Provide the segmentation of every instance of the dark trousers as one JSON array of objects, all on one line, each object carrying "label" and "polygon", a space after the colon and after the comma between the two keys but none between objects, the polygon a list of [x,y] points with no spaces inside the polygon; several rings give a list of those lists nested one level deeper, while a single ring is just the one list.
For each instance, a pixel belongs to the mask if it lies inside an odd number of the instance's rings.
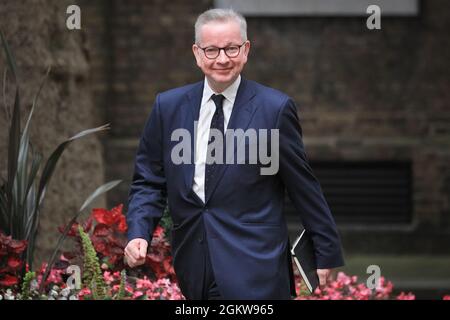
[{"label": "dark trousers", "polygon": [[204,270],[203,287],[202,296],[203,294],[202,300],[222,300],[223,298],[221,295],[217,285],[215,281],[213,270],[211,263],[210,258],[207,241],[205,236],[204,238],[203,246],[204,250],[204,259],[205,257],[204,266]]}]

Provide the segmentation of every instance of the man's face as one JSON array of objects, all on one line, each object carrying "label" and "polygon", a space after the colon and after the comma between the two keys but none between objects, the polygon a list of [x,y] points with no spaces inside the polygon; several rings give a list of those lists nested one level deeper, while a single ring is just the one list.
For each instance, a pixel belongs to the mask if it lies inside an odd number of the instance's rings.
[{"label": "man's face", "polygon": [[241,47],[238,56],[231,58],[226,55],[224,50],[220,50],[219,56],[214,59],[207,58],[204,51],[199,47],[204,48],[212,46],[222,48],[234,45],[240,46],[244,42],[241,36],[240,29],[238,22],[232,20],[224,22],[211,22],[203,25],[200,31],[200,44],[193,44],[193,51],[198,65],[207,78],[210,85],[217,91],[222,91],[235,81],[238,76],[241,72],[246,62],[250,48],[250,42],[248,41]]}]

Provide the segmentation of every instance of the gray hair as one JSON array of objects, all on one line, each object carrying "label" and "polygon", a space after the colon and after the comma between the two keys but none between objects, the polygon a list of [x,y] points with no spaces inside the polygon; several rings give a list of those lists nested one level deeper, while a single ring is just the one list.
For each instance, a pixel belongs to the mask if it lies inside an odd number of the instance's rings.
[{"label": "gray hair", "polygon": [[211,9],[206,11],[199,15],[196,21],[195,26],[195,43],[199,45],[200,39],[200,31],[202,26],[210,22],[216,21],[220,22],[224,22],[228,21],[233,20],[239,23],[241,35],[243,41],[247,41],[247,24],[245,18],[240,14],[236,12],[232,9],[223,9],[217,8],[215,9]]}]

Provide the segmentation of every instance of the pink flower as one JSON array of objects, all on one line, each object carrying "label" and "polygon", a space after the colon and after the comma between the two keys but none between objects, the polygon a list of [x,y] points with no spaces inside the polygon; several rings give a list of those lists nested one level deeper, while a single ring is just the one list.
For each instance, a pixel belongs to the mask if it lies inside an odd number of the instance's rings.
[{"label": "pink flower", "polygon": [[105,281],[107,284],[111,284],[114,280],[114,278],[111,274],[111,272],[106,271],[103,273],[103,277]]},{"label": "pink flower", "polygon": [[134,292],[133,288],[129,285],[125,285],[125,291],[131,294],[135,293]]},{"label": "pink flower", "polygon": [[[51,283],[61,285],[64,283],[62,278],[62,274],[66,271],[65,270],[51,269],[49,274],[46,280],[46,284],[50,284]],[[42,279],[42,276],[41,277]]]},{"label": "pink flower", "polygon": [[145,277],[143,278],[145,279],[137,279],[136,284],[136,288],[139,289],[153,289],[153,283]]},{"label": "pink flower", "polygon": [[90,296],[92,294],[89,288],[85,288],[81,289],[78,293],[78,298],[81,300],[83,300],[84,296]]},{"label": "pink flower", "polygon": [[159,240],[159,239],[163,238],[164,233],[164,229],[159,225],[158,225],[155,230],[153,234],[153,237]]},{"label": "pink flower", "polygon": [[337,277],[337,281],[336,282],[341,284],[344,285],[350,285],[352,283],[352,279],[346,275],[342,272],[339,272]]},{"label": "pink flower", "polygon": [[400,295],[398,295],[396,299],[399,300],[415,300],[415,295],[410,292],[411,293],[406,294],[403,292],[401,292]]},{"label": "pink flower", "polygon": [[139,291],[135,291],[132,296],[132,299],[136,299],[144,295],[143,292]]}]

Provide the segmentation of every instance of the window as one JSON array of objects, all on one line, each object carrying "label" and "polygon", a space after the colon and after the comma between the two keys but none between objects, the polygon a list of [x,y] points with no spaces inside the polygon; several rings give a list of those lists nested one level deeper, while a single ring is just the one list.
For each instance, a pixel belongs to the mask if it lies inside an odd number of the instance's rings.
[{"label": "window", "polygon": [[215,0],[215,7],[220,8],[232,8],[245,16],[367,16],[366,10],[369,5],[377,5],[381,8],[382,16],[414,16],[418,15],[419,9],[419,0],[322,0],[223,0]]},{"label": "window", "polygon": [[[311,166],[320,183],[328,204],[337,223],[351,224],[396,223],[402,224],[411,222],[412,202],[412,170],[410,162],[311,162]],[[299,219],[296,215],[295,209],[290,200],[287,198],[285,209],[287,220],[292,223],[298,223]]]}]

